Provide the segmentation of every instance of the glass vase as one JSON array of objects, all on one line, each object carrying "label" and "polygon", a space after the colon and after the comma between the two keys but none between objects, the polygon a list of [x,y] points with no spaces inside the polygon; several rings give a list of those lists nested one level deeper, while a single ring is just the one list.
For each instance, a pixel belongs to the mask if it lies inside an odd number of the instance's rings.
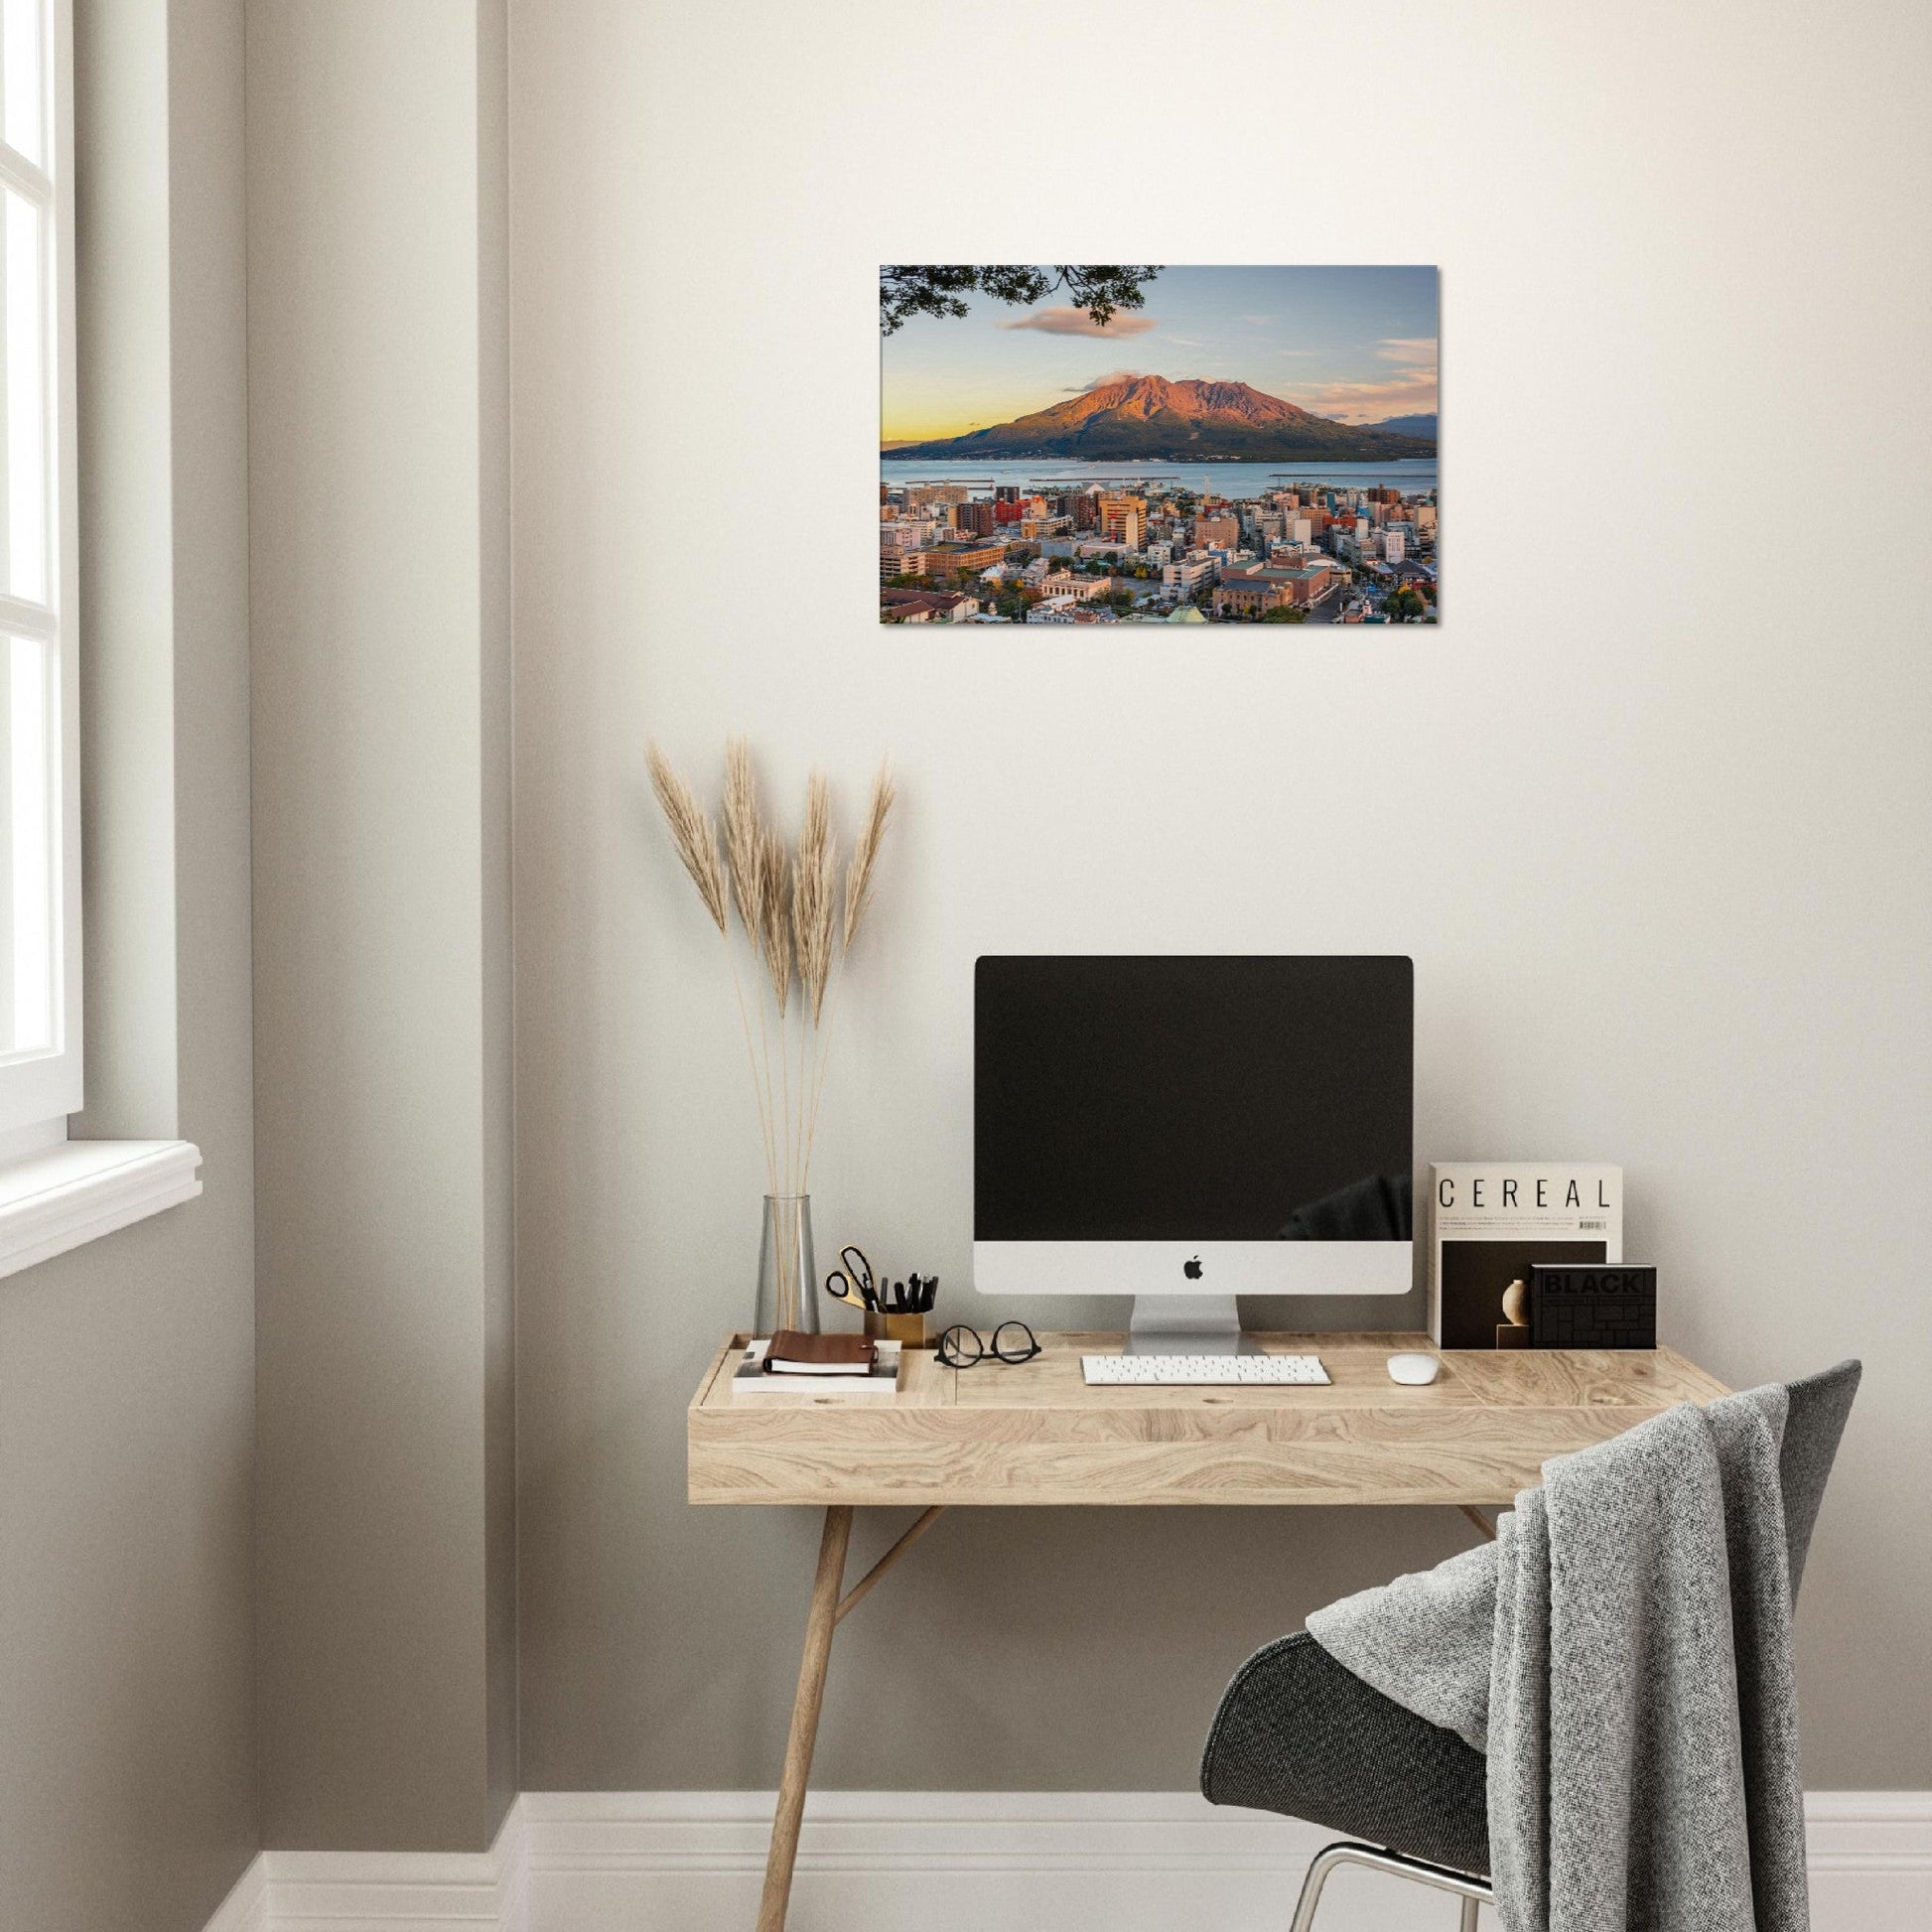
[{"label": "glass vase", "polygon": [[762,1338],[786,1328],[811,1334],[819,1332],[820,1325],[809,1195],[764,1196],[754,1334]]}]

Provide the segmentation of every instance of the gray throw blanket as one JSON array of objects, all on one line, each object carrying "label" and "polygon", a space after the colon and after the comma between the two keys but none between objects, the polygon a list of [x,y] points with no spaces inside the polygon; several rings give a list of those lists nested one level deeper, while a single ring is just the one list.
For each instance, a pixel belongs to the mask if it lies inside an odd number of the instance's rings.
[{"label": "gray throw blanket", "polygon": [[1394,1700],[1487,1752],[1490,1846],[1497,1905],[1506,1932],[1808,1932],[1787,1554],[1778,1464],[1786,1392],[1771,1386],[1699,1408],[1685,1404],[1600,1446],[1545,1463],[1543,1488],[1520,1494],[1495,1543],[1329,1606],[1307,1619],[1310,1632],[1337,1661]]}]

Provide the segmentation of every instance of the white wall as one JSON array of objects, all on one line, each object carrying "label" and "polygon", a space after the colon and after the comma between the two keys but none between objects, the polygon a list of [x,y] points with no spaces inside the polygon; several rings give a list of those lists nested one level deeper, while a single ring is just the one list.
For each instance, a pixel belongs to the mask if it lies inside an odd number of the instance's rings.
[{"label": "white wall", "polygon": [[[798,1515],[691,1511],[682,1503],[682,1403],[709,1348],[749,1314],[760,1179],[735,1017],[707,927],[650,814],[640,761],[647,733],[704,771],[730,729],[750,731],[787,797],[818,759],[854,792],[881,749],[895,755],[906,796],[823,1117],[818,1232],[940,1274],[949,1313],[968,1314],[969,982],[976,953],[1020,949],[1402,950],[1417,960],[1421,1158],[1554,1155],[1624,1163],[1631,1254],[1662,1266],[1665,1337],[1736,1384],[1863,1354],[1868,1377],[1809,1572],[1804,1650],[1809,1777],[1824,1787],[1932,1784],[1932,1684],[1920,1642],[1932,1534],[1896,1482],[1932,1454],[1932,1327],[1918,1247],[1932,1166],[1926,996],[1932,925],[1926,567],[1928,14],[1915,4],[1314,6],[1079,4],[977,11],[553,0],[513,21],[522,1714],[525,1788],[766,1784],[777,1756],[815,1530]],[[876,263],[881,259],[1181,261],[1422,261],[1443,268],[1445,622],[1440,631],[1081,634],[881,631],[875,621]],[[826,1785],[1179,1787],[1217,1689],[1247,1648],[1334,1593],[1446,1555],[1463,1532],[1420,1512],[954,1519],[895,1578],[893,1609],[843,1634],[819,1760]],[[927,1674],[937,1659],[968,1690],[936,1721]]]}]

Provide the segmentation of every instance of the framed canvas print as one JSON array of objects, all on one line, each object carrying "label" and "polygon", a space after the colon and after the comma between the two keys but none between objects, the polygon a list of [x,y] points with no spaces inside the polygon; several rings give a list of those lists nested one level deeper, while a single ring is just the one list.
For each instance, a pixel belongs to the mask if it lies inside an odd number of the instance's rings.
[{"label": "framed canvas print", "polygon": [[1427,266],[899,265],[881,267],[880,617],[883,623],[1434,623],[1439,617],[1438,270]]}]

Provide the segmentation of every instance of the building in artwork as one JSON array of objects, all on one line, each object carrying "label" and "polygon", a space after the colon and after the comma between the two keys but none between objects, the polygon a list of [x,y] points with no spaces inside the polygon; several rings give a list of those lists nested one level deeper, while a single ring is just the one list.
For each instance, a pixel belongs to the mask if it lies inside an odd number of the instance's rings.
[{"label": "building in artwork", "polygon": [[1023,592],[1033,621],[1084,624],[1146,622],[1187,609],[1210,621],[1390,621],[1383,607],[1402,590],[1421,595],[1424,622],[1435,618],[1439,516],[1436,490],[1283,480],[1284,486],[1228,495],[1163,476],[1070,487],[1063,480],[976,484],[895,483],[882,492],[879,539],[883,618],[902,622],[1027,621],[1018,605]]},{"label": "building in artwork", "polygon": [[1116,587],[1114,579],[1110,576],[1084,576],[1064,573],[1047,576],[1042,580],[1041,588],[1047,599],[1068,598],[1077,603],[1083,603],[1095,597],[1103,596]]},{"label": "building in artwork", "polygon": [[918,575],[921,567],[921,551],[927,528],[923,523],[908,518],[881,524],[880,537],[880,573],[882,581],[897,575]]},{"label": "building in artwork", "polygon": [[1261,568],[1222,578],[1211,595],[1216,614],[1243,618],[1282,608],[1307,608],[1327,592],[1334,573],[1323,563],[1294,568]]},{"label": "building in artwork", "polygon": [[1179,598],[1190,598],[1203,586],[1212,586],[1218,567],[1212,558],[1198,557],[1170,562],[1163,569],[1163,584],[1166,589]]},{"label": "building in artwork", "polygon": [[1098,521],[1102,535],[1128,550],[1139,550],[1147,538],[1147,505],[1145,497],[1121,493],[1103,493],[1098,500]]},{"label": "building in artwork", "polygon": [[1213,603],[1216,614],[1225,617],[1246,617],[1265,613],[1294,602],[1288,590],[1259,573],[1224,578],[1213,591]]},{"label": "building in artwork", "polygon": [[931,546],[923,552],[925,575],[943,578],[956,571],[975,573],[1004,560],[1007,545],[998,541],[943,543]]},{"label": "building in artwork", "polygon": [[884,621],[895,622],[963,621],[980,614],[980,603],[976,598],[955,593],[925,592],[906,589],[888,589],[881,592],[881,615]]}]

